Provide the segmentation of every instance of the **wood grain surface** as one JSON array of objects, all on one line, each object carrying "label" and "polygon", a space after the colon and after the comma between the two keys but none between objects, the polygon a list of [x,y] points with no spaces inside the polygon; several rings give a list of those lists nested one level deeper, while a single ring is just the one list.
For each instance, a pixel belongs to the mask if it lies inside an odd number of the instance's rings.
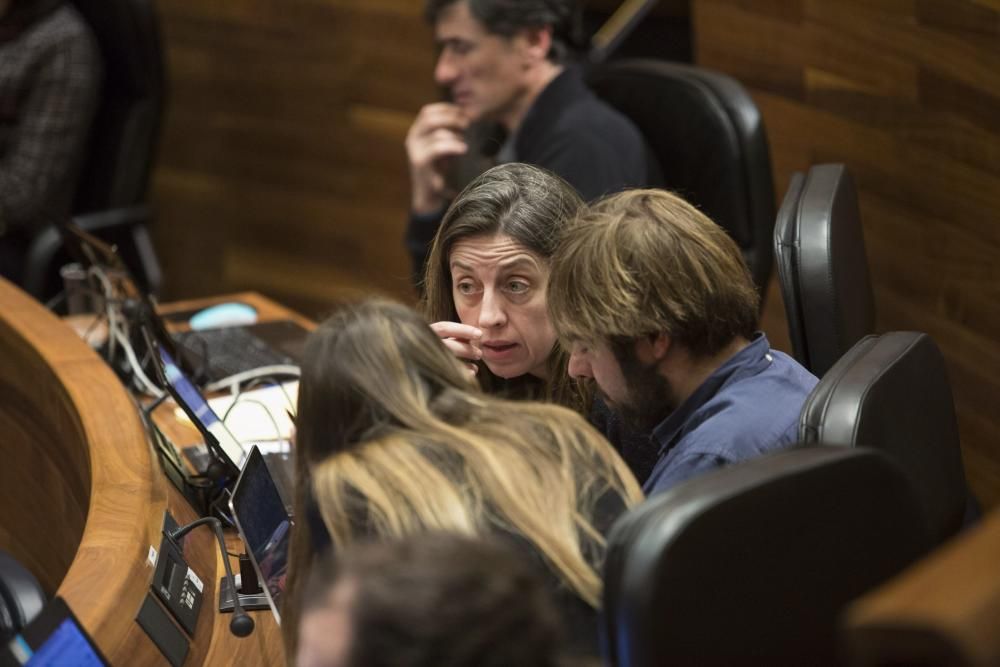
[{"label": "wood grain surface", "polygon": [[[779,202],[793,172],[817,163],[844,162],[856,179],[877,306],[879,331],[916,330],[931,333],[946,357],[960,423],[966,469],[973,488],[985,505],[994,507],[1000,499],[1000,329],[1000,130],[1000,5],[989,0],[693,0],[693,19],[697,63],[731,74],[746,85],[764,114],[771,145]],[[773,341],[783,344],[784,316],[777,291],[771,290],[764,322]]]},{"label": "wood grain surface", "polygon": [[[158,220],[153,234],[166,272],[165,293],[171,300],[253,289],[315,317],[328,311],[332,304],[364,294],[377,293],[412,302],[409,261],[401,245],[410,197],[404,145],[405,134],[420,106],[442,98],[432,79],[435,50],[431,29],[423,22],[423,0],[230,0],[208,3],[162,0],[158,2],[165,36],[170,96],[153,188]],[[688,0],[663,0],[654,10],[654,16],[687,15]],[[599,14],[610,14],[620,3],[607,0],[591,0],[583,5]]]},{"label": "wood grain surface", "polygon": [[[134,619],[151,582],[154,569],[146,563],[150,545],[159,549],[164,511],[168,509],[181,524],[196,519],[195,513],[165,478],[147,440],[135,403],[106,364],[66,325],[6,281],[0,280],[0,427],[5,428],[0,448],[3,458],[0,475],[0,548],[8,550],[37,576],[48,593],[63,596],[113,665],[167,663]],[[223,569],[214,536],[208,530],[195,530],[185,541],[185,559],[205,583],[204,600],[186,665],[217,664],[283,664],[278,628],[270,613],[255,613],[257,631],[242,641],[228,634],[228,616],[216,613],[218,579]]]},{"label": "wood grain surface", "polygon": [[186,298],[254,288],[313,316],[345,298],[370,291],[412,300],[407,256],[401,246],[410,192],[402,140],[419,106],[440,97],[432,81],[433,46],[419,0],[300,0],[231,0],[220,3],[192,3],[181,0],[159,2],[168,50],[171,96],[154,188],[158,219],[155,241],[162,254],[169,298]]},{"label": "wood grain surface", "polygon": [[1000,511],[995,511],[980,524],[897,578],[854,604],[847,615],[846,641],[855,665],[995,665],[1000,664],[1000,569]]},{"label": "wood grain surface", "polygon": [[[338,301],[377,292],[412,301],[407,262],[401,243],[409,197],[403,140],[419,106],[441,97],[432,80],[434,46],[418,0],[231,0],[209,3],[160,0],[170,71],[171,94],[154,186],[158,221],[154,232],[166,272],[166,296],[177,299],[252,288],[317,317]],[[995,259],[1000,248],[1000,12],[995,0],[690,0],[697,62],[742,80],[764,113],[771,143],[777,197],[782,197],[791,173],[820,162],[847,162],[858,183],[881,330],[916,329],[932,334],[947,358],[961,425],[966,466],[973,488],[988,507],[1000,502],[1000,412],[1000,269]],[[762,325],[777,348],[789,349],[780,295],[772,284]],[[663,2],[657,13],[684,15],[688,2]],[[616,2],[593,0],[586,5],[597,11],[612,11]]]}]

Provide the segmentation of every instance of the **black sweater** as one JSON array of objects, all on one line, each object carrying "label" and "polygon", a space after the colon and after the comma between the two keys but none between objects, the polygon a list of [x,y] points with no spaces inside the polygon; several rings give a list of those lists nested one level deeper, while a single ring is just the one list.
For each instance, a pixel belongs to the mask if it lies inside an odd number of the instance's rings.
[{"label": "black sweater", "polygon": [[[574,186],[585,200],[590,201],[603,195],[627,188],[657,185],[660,179],[658,167],[640,132],[630,120],[597,97],[586,85],[580,67],[568,67],[547,86],[537,98],[517,131],[514,143],[514,154],[517,161],[543,167],[555,173]],[[421,278],[429,248],[445,211],[422,215],[411,215],[406,233],[405,242],[412,259],[415,279]]]}]

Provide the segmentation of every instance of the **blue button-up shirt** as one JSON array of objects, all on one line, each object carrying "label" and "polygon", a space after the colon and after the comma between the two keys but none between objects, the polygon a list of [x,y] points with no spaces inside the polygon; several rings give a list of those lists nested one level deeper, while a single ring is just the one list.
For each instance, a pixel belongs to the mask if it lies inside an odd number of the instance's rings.
[{"label": "blue button-up shirt", "polygon": [[765,335],[761,333],[746,347],[728,360],[705,380],[688,399],[653,430],[652,443],[659,448],[659,458],[642,489],[648,495],[660,492],[696,475],[791,445],[796,442],[799,416],[805,399],[819,380],[788,355],[771,349]]}]

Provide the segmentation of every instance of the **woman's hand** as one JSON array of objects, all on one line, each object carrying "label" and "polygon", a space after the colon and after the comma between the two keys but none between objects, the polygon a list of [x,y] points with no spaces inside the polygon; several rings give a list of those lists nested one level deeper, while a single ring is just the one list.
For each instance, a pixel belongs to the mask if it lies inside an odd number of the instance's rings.
[{"label": "woman's hand", "polygon": [[[454,322],[442,321],[431,324],[431,328],[442,340],[447,348],[457,357],[464,360],[475,361],[482,358],[482,352],[480,346],[482,331],[476,327]],[[473,375],[477,374],[478,366],[474,363],[468,363],[467,365]]]}]

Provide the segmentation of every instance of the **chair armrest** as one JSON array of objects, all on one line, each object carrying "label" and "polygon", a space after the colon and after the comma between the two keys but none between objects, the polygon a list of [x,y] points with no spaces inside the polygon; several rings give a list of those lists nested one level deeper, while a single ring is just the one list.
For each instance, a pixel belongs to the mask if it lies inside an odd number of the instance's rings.
[{"label": "chair armrest", "polygon": [[[144,282],[147,289],[155,295],[161,283],[162,273],[148,231],[148,224],[152,217],[151,209],[145,205],[137,205],[94,212],[74,217],[72,222],[88,232],[102,237],[102,232],[129,229],[139,266],[132,269],[142,269],[136,278]],[[54,266],[64,245],[62,235],[56,225],[50,225],[36,235],[29,246],[26,257],[22,283],[25,290],[39,300],[47,298],[46,290],[50,283],[51,277],[58,268]]]}]

